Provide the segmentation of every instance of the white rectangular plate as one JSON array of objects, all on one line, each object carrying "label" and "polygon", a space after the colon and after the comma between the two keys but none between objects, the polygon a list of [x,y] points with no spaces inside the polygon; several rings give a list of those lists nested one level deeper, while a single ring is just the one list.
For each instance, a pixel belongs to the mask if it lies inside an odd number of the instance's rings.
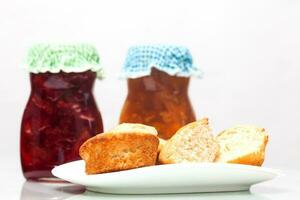
[{"label": "white rectangular plate", "polygon": [[76,184],[84,185],[88,190],[96,192],[118,194],[152,194],[175,193],[215,192],[228,191],[239,191],[248,190],[251,185],[269,180],[275,178],[279,173],[275,170],[266,168],[246,165],[233,164],[211,163],[189,163],[179,164],[159,165],[123,171],[108,173],[93,175],[85,175],[85,164],[83,160],[68,163],[55,167],[52,171],[53,175],[57,177]]}]

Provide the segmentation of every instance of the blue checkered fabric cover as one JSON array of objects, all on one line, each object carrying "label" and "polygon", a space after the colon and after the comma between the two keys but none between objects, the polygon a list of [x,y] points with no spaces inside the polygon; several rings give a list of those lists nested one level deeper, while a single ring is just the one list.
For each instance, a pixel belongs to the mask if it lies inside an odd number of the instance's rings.
[{"label": "blue checkered fabric cover", "polygon": [[149,75],[151,74],[151,68],[154,67],[171,75],[178,76],[187,77],[194,76],[201,77],[202,71],[198,68],[193,65],[193,60],[189,50],[185,47],[181,46],[167,45],[142,45],[129,48],[122,72],[122,77],[131,78],[136,78]]}]

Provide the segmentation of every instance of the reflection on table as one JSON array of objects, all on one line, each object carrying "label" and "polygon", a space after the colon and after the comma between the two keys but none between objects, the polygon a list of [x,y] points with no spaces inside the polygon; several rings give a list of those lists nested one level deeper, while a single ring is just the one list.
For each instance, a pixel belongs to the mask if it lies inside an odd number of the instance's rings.
[{"label": "reflection on table", "polygon": [[85,187],[69,183],[51,183],[45,182],[25,181],[23,185],[21,194],[20,196],[20,200],[61,200],[66,199],[75,195],[81,194],[85,191]]},{"label": "reflection on table", "polygon": [[208,193],[204,193],[182,194],[172,194],[150,195],[122,195],[110,194],[96,193],[88,191],[87,191],[82,194],[71,197],[66,200],[102,200],[100,199],[112,200],[125,199],[123,200],[148,199],[146,200],[153,199],[170,199],[174,200],[179,199],[190,200],[195,199],[199,200],[203,199],[208,200],[268,200],[268,198],[260,196],[261,195],[252,194],[248,191],[240,192]]},{"label": "reflection on table", "polygon": [[200,199],[211,200],[268,200],[268,198],[252,193],[248,191],[240,192],[209,193],[180,194],[173,194],[139,195],[122,195],[110,194],[98,193],[86,191],[84,187],[78,185],[67,183],[48,183],[40,182],[26,181],[23,186],[20,199],[23,200],[61,200],[65,199],[70,200],[89,200],[110,199],[114,200],[125,199],[131,200],[138,199],[173,199],[171,200],[181,199],[188,200],[193,199],[202,200]]}]

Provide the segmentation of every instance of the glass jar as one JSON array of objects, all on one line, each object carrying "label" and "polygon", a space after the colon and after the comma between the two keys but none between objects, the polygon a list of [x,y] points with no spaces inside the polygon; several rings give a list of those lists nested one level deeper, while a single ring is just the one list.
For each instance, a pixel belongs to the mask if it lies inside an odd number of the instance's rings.
[{"label": "glass jar", "polygon": [[120,115],[120,123],[126,122],[135,123],[141,123],[153,126],[157,129],[159,137],[165,139],[169,139],[181,127],[196,120],[194,112],[188,96],[188,88],[191,75],[200,75],[200,70],[192,66],[192,61],[190,53],[186,48],[177,46],[155,45],[149,46],[136,46],[129,49],[123,70],[123,76],[127,77],[128,94]]},{"label": "glass jar", "polygon": [[[26,179],[49,180],[53,178],[51,171],[55,166],[68,162],[80,159],[78,151],[82,143],[89,138],[99,133],[103,133],[103,126],[101,116],[96,104],[92,91],[97,73],[94,68],[80,72],[80,67],[83,63],[88,64],[93,61],[97,63],[98,61],[86,56],[89,54],[97,55],[94,49],[87,46],[77,45],[73,45],[45,46],[46,45],[32,48],[29,57],[31,61],[35,58],[34,62],[29,62],[28,66],[30,73],[31,89],[31,93],[24,112],[21,127],[21,139],[20,144],[22,171]],[[35,55],[50,54],[44,59]],[[69,57],[69,65],[61,65],[61,59],[65,63],[67,63]],[[37,68],[37,63],[44,63]],[[52,63],[51,68],[46,65]],[[37,73],[36,70],[45,71]],[[76,70],[71,68],[76,65]],[[60,72],[56,72],[58,67]],[[87,69],[84,66],[83,70]]]},{"label": "glass jar", "polygon": [[157,129],[160,137],[166,139],[170,138],[178,129],[188,123],[195,121],[195,115],[188,96],[188,90],[189,78],[181,77],[171,76],[164,72],[156,69],[152,69],[152,75],[134,79],[128,79],[128,95],[125,104],[124,104],[120,118],[120,122],[142,123],[153,126]]}]

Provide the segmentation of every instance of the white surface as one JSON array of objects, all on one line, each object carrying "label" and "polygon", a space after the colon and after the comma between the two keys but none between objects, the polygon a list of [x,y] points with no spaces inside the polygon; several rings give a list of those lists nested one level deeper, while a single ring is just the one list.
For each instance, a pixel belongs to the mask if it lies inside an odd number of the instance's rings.
[{"label": "white surface", "polygon": [[126,95],[126,82],[116,79],[125,58],[126,49],[131,45],[141,43],[170,43],[186,45],[190,48],[196,63],[203,68],[205,75],[203,80],[192,79],[190,89],[190,97],[198,117],[205,116],[210,117],[215,132],[236,124],[246,123],[264,126],[270,133],[270,141],[267,150],[266,166],[300,169],[300,144],[299,146],[300,134],[298,126],[300,117],[300,25],[300,0],[258,0],[248,1],[230,0],[226,1],[220,0],[203,1],[195,0],[154,0],[150,1],[142,0],[88,0],[84,1],[58,0],[45,1],[37,0],[10,0],[0,2],[0,69],[2,75],[0,81],[0,106],[1,138],[6,141],[0,145],[0,156],[9,151],[16,165],[19,161],[19,136],[21,117],[31,89],[27,73],[19,68],[27,48],[33,43],[43,41],[87,41],[95,44],[101,55],[101,60],[106,72],[106,80],[96,82],[94,93],[104,119],[105,130],[116,124]]},{"label": "white surface", "polygon": [[[44,185],[25,183],[22,191],[23,180],[19,160],[19,136],[21,116],[30,92],[30,86],[27,73],[18,68],[28,47],[34,42],[47,41],[85,41],[92,42],[98,47],[107,78],[96,83],[94,92],[103,116],[106,130],[117,123],[120,110],[126,94],[126,85],[124,81],[119,81],[116,77],[124,60],[127,48],[132,44],[157,42],[182,44],[190,48],[196,62],[205,72],[205,79],[191,81],[190,96],[198,117],[205,115],[211,118],[215,133],[236,123],[250,123],[265,126],[270,132],[270,139],[265,166],[276,168],[300,169],[300,135],[298,126],[300,117],[300,36],[300,0],[254,0],[250,1],[230,0],[225,1],[221,0],[202,1],[196,0],[128,0],[124,1],[120,0],[53,0],[49,1],[33,0],[1,0],[0,5],[0,112],[1,137],[0,154],[1,161],[0,170],[0,199],[64,199],[75,194],[68,193],[59,185],[59,189],[46,188],[49,192],[49,197],[30,190],[43,190]],[[252,192],[263,199],[299,199],[300,174],[287,171],[288,176],[253,187]],[[210,199],[222,199],[229,193],[219,194],[210,194]],[[253,195],[243,193],[242,199],[253,199]],[[103,195],[103,198],[120,198],[115,196]],[[206,194],[196,198],[197,199],[206,199]],[[82,199],[91,199],[86,195],[82,195]],[[182,198],[193,198],[188,195],[183,195]],[[167,195],[161,199],[169,199]]]},{"label": "white surface", "polygon": [[[252,187],[250,192],[236,192],[214,193],[177,194],[157,195],[123,195],[105,194],[89,192],[89,191],[84,192],[84,188],[77,185],[69,184],[53,184],[30,182],[16,182],[16,180],[10,179],[0,182],[1,189],[5,189],[1,191],[1,199],[10,200],[47,200],[51,199],[60,200],[99,200],[103,199],[107,200],[112,199],[118,200],[123,199],[128,199],[132,200],[139,199],[147,199],[145,200],[154,199],[168,199],[172,200],[176,199],[184,199],[188,200],[192,199],[203,200],[270,200],[276,200],[299,199],[300,191],[300,173],[292,170],[285,170],[284,172],[285,176],[281,176],[273,180],[256,185]],[[14,182],[14,187],[12,187],[11,191],[7,191],[7,186]],[[13,174],[9,174],[11,178]]]},{"label": "white surface", "polygon": [[198,117],[206,115],[211,118],[213,129],[217,132],[236,123],[249,123],[264,126],[270,133],[270,140],[267,150],[265,166],[275,168],[283,168],[300,169],[300,135],[299,130],[300,108],[300,25],[300,0],[256,0],[250,1],[230,0],[226,1],[220,0],[203,1],[195,0],[125,0],[87,0],[83,1],[59,0],[44,1],[38,0],[1,0],[0,5],[0,68],[1,72],[0,85],[0,112],[1,138],[0,153],[1,163],[0,168],[1,176],[9,180],[6,189],[12,195],[19,195],[19,185],[23,179],[19,164],[19,135],[21,118],[30,90],[30,86],[27,73],[19,68],[27,48],[34,42],[47,41],[85,41],[94,43],[98,48],[101,55],[101,60],[106,72],[106,80],[96,82],[94,93],[104,119],[105,130],[117,123],[120,110],[126,94],[126,83],[116,79],[125,57],[126,50],[130,45],[140,43],[174,43],[188,46],[193,54],[195,62],[204,69],[205,75],[203,80],[192,79],[190,89],[190,97]]},{"label": "white surface", "polygon": [[251,185],[272,179],[279,175],[275,170],[260,167],[232,164],[210,163],[180,164],[160,165],[109,173],[93,175],[85,175],[85,164],[83,160],[68,163],[54,168],[52,172],[55,176],[73,183],[86,186],[88,190],[105,193],[118,194],[148,194],[171,193],[189,193],[202,192],[241,191],[248,190]]},{"label": "white surface", "polygon": [[0,170],[0,175],[1,179],[0,184],[0,199],[9,200],[61,200],[71,198],[83,200],[98,199],[96,200],[107,199],[163,199],[207,199],[207,198],[219,200],[223,200],[223,197],[230,199],[230,197],[235,198],[241,197],[240,200],[250,200],[254,199],[263,200],[277,200],[298,199],[300,194],[300,171],[288,170],[281,170],[284,176],[280,176],[270,181],[258,184],[251,187],[251,192],[215,193],[205,194],[207,193],[197,194],[189,194],[157,195],[113,195],[88,192],[84,192],[84,188],[77,185],[67,184],[53,184],[30,182],[25,182],[22,176],[20,176],[18,172],[20,171],[19,165],[14,164],[15,159],[10,157],[5,159],[7,166],[12,166],[4,170]]}]

